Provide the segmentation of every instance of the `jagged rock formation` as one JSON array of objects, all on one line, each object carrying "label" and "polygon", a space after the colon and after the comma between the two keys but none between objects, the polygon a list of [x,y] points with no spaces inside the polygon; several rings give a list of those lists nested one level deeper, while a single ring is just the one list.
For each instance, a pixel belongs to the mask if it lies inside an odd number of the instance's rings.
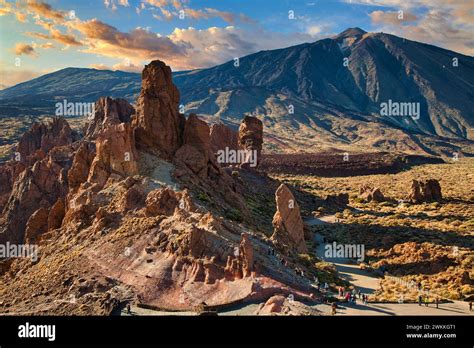
[{"label": "jagged rock formation", "polygon": [[[260,120],[255,117],[245,116],[240,125],[239,130],[238,143],[241,148],[254,152],[255,151],[257,158],[257,165],[260,161],[260,157],[262,149],[263,141],[263,124]],[[248,166],[247,164],[243,164],[244,168]]]},{"label": "jagged rock formation", "polygon": [[217,167],[213,158],[211,151],[210,142],[209,127],[205,121],[199,119],[195,114],[191,114],[188,118],[185,123],[183,138],[183,144],[176,153],[176,159],[184,164],[196,175],[203,179],[207,178],[209,174],[209,170],[217,171]]},{"label": "jagged rock formation", "polygon": [[67,172],[72,162],[73,148],[70,146],[62,146],[51,149],[47,156],[28,167],[18,176],[13,185],[12,191],[4,209],[0,222],[0,243],[7,241],[14,243],[19,243],[24,240],[26,223],[31,215],[40,208],[49,209],[60,197],[64,197],[67,193],[68,189],[67,178]]},{"label": "jagged rock formation", "polygon": [[[233,130],[227,126],[222,123],[212,124],[210,131],[210,136],[211,148],[214,154],[220,150],[224,150],[227,148],[231,150],[239,150],[239,133]],[[226,165],[224,163],[220,165]]]},{"label": "jagged rock formation", "polygon": [[[269,244],[266,237],[249,227],[253,225],[243,195],[244,179],[231,176],[217,162],[212,150],[209,126],[193,114],[186,120],[178,112],[179,93],[171,80],[170,69],[164,63],[155,61],[148,65],[143,72],[143,87],[137,105],[137,112],[125,101],[102,97],[95,105],[95,115],[88,126],[84,138],[74,143],[67,137],[67,145],[50,147],[51,141],[44,141],[44,150],[36,141],[24,141],[24,151],[34,163],[22,163],[23,168],[0,166],[0,179],[12,183],[12,189],[0,220],[0,241],[39,243],[40,260],[19,259],[10,263],[0,262],[0,268],[7,284],[2,294],[7,300],[0,303],[0,312],[23,309],[41,313],[110,314],[120,301],[131,298],[138,302],[172,310],[189,310],[204,302],[210,305],[221,305],[246,300],[265,300],[276,293],[296,295],[308,300],[312,300],[309,282],[294,279],[292,271],[282,264],[266,257]],[[277,240],[291,246],[297,252],[305,251],[304,241],[298,239],[303,233],[299,209],[295,201],[295,213],[282,206],[287,196],[276,195],[280,206],[275,218]],[[261,123],[248,118],[244,125],[241,139],[251,139],[245,144],[261,151]],[[50,151],[36,159],[30,155],[37,149]],[[76,300],[66,305],[55,300],[71,298]],[[263,179],[249,170],[255,181]],[[53,139],[48,135],[40,132],[42,139]],[[231,221],[240,217],[240,224]],[[14,276],[22,271],[22,277]]]},{"label": "jagged rock formation", "polygon": [[285,184],[281,184],[275,194],[277,209],[273,219],[274,232],[272,238],[276,244],[288,251],[294,251],[298,253],[307,253],[307,249],[304,238],[304,227],[300,212],[299,206],[289,188]]},{"label": "jagged rock formation", "polygon": [[385,201],[385,197],[379,188],[374,188],[369,185],[364,185],[360,187],[359,194],[360,198],[366,202],[375,202],[379,203]]},{"label": "jagged rock formation", "polygon": [[88,139],[95,139],[107,126],[123,123],[130,123],[131,117],[135,112],[134,108],[129,104],[127,100],[118,98],[117,100],[109,97],[102,97],[94,104],[94,113],[88,117],[90,121],[87,125],[85,133],[85,137]]},{"label": "jagged rock formation", "polygon": [[230,275],[230,277],[239,279],[251,276],[252,272],[255,268],[255,262],[253,254],[253,247],[248,234],[244,233],[238,249],[234,252],[234,256],[229,255],[227,258],[227,261],[225,269],[226,274]]},{"label": "jagged rock formation", "polygon": [[136,117],[132,120],[138,147],[158,150],[164,157],[171,158],[182,143],[182,132],[184,125],[184,115],[178,113],[178,108],[180,95],[178,90],[172,81],[171,70],[167,65],[160,61],[153,61],[144,68],[142,75],[142,89],[137,101],[137,112]]},{"label": "jagged rock formation", "polygon": [[407,198],[414,203],[428,202],[437,201],[442,201],[442,196],[441,187],[438,180],[433,179],[429,179],[425,181],[412,180],[411,191]]},{"label": "jagged rock formation", "polygon": [[[20,154],[20,161],[27,163],[31,156],[37,159],[42,159],[53,147],[67,145],[72,143],[79,137],[71,129],[65,118],[54,118],[51,122],[46,124],[42,123],[34,123],[30,130],[25,133],[20,140],[16,151]],[[33,159],[31,163],[35,163]]]},{"label": "jagged rock formation", "polygon": [[138,174],[137,154],[135,147],[135,142],[133,132],[129,123],[121,123],[119,124],[108,125],[106,129],[99,133],[96,140],[96,155],[92,162],[88,180],[91,183],[96,183],[100,186],[103,187],[110,176],[121,178]]}]

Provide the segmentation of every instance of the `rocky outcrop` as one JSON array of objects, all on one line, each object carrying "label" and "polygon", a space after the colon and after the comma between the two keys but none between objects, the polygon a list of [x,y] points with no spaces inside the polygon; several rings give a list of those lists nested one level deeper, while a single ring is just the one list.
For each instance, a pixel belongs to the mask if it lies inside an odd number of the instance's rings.
[{"label": "rocky outcrop", "polygon": [[[258,118],[249,116],[245,116],[241,123],[239,128],[238,141],[239,147],[246,150],[251,151],[256,154],[257,158],[257,164],[260,163],[262,147],[263,143],[263,124]],[[242,167],[249,167],[249,164],[242,164]]]},{"label": "rocky outcrop", "polygon": [[372,186],[368,185],[363,185],[362,187],[361,185],[359,192],[359,196],[363,201],[368,202],[375,202],[379,203],[385,201],[385,197],[379,188],[373,188]]},{"label": "rocky outcrop", "polygon": [[106,129],[99,133],[96,140],[96,156],[92,162],[88,178],[88,182],[98,184],[101,188],[105,185],[108,179],[112,176],[119,179],[138,174],[137,153],[135,147],[135,141],[133,132],[129,123],[119,123],[121,124],[108,125]]},{"label": "rocky outcrop", "polygon": [[[26,223],[31,215],[40,208],[49,209],[60,197],[64,197],[68,193],[67,172],[72,162],[73,149],[67,145],[62,147],[56,147],[51,150],[47,157],[37,162],[32,166],[25,169],[16,180],[0,221],[0,242],[8,240],[13,243],[18,243],[24,240]],[[45,223],[46,227],[48,218],[46,215]]]},{"label": "rocky outcrop", "polygon": [[275,194],[277,210],[273,218],[274,233],[273,233],[272,238],[276,244],[280,246],[284,249],[289,252],[293,251],[297,253],[307,253],[307,248],[304,239],[304,227],[300,212],[299,206],[289,188],[285,184],[281,184]]},{"label": "rocky outcrop", "polygon": [[438,180],[432,179],[427,179],[429,180],[423,181],[412,180],[411,188],[411,192],[409,193],[408,198],[411,202],[416,203],[429,202],[438,201],[438,202],[442,200],[442,196],[441,187]]},{"label": "rocky outcrop", "polygon": [[102,97],[94,104],[94,113],[89,117],[89,121],[86,127],[85,138],[92,140],[94,139],[110,125],[114,125],[122,123],[130,123],[131,117],[135,111],[133,107],[129,104],[127,100],[119,98],[117,100],[110,97]]},{"label": "rocky outcrop", "polygon": [[234,251],[234,255],[229,255],[227,259],[225,270],[226,274],[229,279],[240,279],[244,277],[250,277],[254,269],[254,253],[252,244],[247,233],[243,233],[239,248]]},{"label": "rocky outcrop", "polygon": [[61,227],[62,222],[65,214],[65,209],[64,198],[59,198],[53,205],[50,210],[47,219],[47,229],[48,231],[56,229],[60,227]]},{"label": "rocky outcrop", "polygon": [[136,115],[133,120],[133,124],[138,148],[147,149],[151,151],[157,150],[165,158],[170,159],[182,144],[182,134],[185,120],[183,115],[178,113],[178,108],[180,97],[179,91],[172,81],[171,68],[162,62],[157,60],[147,65],[143,71],[142,76],[142,89],[137,101],[137,108]]},{"label": "rocky outcrop", "polygon": [[47,123],[34,123],[30,129],[23,135],[18,144],[17,151],[20,155],[20,161],[34,163],[34,160],[42,159],[53,147],[67,145],[72,143],[79,138],[71,129],[67,121],[63,118],[53,118],[51,122]]},{"label": "rocky outcrop", "polygon": [[[239,150],[239,133],[233,130],[229,127],[222,123],[218,123],[212,125],[210,129],[210,137],[211,149],[215,155],[219,150],[225,150],[227,148],[231,150]],[[225,163],[221,163],[221,166],[226,164]]]},{"label": "rocky outcrop", "polygon": [[83,141],[80,145],[74,156],[72,165],[68,173],[69,190],[72,192],[76,191],[82,183],[86,182],[89,175],[90,168],[94,159],[96,155],[96,147],[95,142],[87,141]]},{"label": "rocky outcrop", "polygon": [[329,206],[337,208],[341,208],[346,207],[349,203],[349,194],[345,193],[341,193],[339,194],[331,195],[327,195],[325,199],[325,204],[329,205]]},{"label": "rocky outcrop", "polygon": [[191,114],[186,121],[184,131],[184,144],[176,153],[175,158],[185,164],[193,173],[204,179],[208,177],[208,166],[213,164],[209,163],[211,158],[211,153],[209,127],[205,121],[199,119],[195,114]]},{"label": "rocky outcrop", "polygon": [[7,202],[10,195],[13,184],[14,179],[13,178],[13,165],[10,163],[0,166],[0,215],[4,207]]},{"label": "rocky outcrop", "polygon": [[28,221],[26,225],[25,234],[25,239],[26,243],[31,244],[36,243],[39,236],[44,233],[48,231],[48,217],[49,213],[48,209],[44,208],[40,208],[32,214]]}]

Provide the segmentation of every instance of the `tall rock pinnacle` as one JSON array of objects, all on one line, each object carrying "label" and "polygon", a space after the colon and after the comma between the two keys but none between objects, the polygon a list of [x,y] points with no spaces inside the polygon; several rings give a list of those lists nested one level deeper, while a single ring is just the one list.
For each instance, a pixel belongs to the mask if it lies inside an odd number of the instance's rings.
[{"label": "tall rock pinnacle", "polygon": [[141,92],[137,100],[137,112],[133,122],[137,144],[139,148],[158,150],[163,157],[170,158],[180,146],[182,142],[182,136],[184,124],[184,115],[179,114],[178,107],[180,95],[178,90],[172,81],[171,68],[164,63],[156,59],[146,66],[142,73],[142,87]]}]

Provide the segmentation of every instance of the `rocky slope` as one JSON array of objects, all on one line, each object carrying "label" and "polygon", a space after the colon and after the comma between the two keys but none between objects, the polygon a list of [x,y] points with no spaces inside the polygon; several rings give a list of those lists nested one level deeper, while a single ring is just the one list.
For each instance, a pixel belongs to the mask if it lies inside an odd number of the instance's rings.
[{"label": "rocky slope", "polygon": [[[272,196],[279,184],[262,173],[238,164],[224,169],[217,161],[211,143],[211,131],[209,125],[193,113],[187,117],[178,112],[179,93],[172,81],[170,68],[160,61],[154,61],[144,68],[141,92],[134,109],[126,100],[103,97],[96,102],[93,117],[87,126],[83,138],[78,138],[63,118],[56,119],[49,125],[36,124],[24,136],[18,145],[19,159],[0,166],[1,195],[4,205],[0,221],[0,243],[39,245],[38,259],[27,258],[0,260],[0,312],[15,314],[110,314],[126,301],[133,301],[145,306],[167,310],[192,310],[204,303],[210,306],[219,306],[241,301],[265,300],[275,295],[292,296],[298,300],[314,301],[317,297],[308,278],[295,276],[294,268],[305,269],[309,277],[314,271],[310,265],[300,265],[299,253],[306,251],[301,226],[296,235],[284,236],[294,231],[278,230],[278,244],[271,239]],[[263,128],[259,120],[247,117],[242,122],[238,143],[260,152]],[[280,212],[279,223],[283,226],[302,219],[298,208],[289,215]],[[214,136],[213,144],[236,145]],[[297,236],[297,249],[291,242]],[[286,196],[294,197],[286,187]]]}]

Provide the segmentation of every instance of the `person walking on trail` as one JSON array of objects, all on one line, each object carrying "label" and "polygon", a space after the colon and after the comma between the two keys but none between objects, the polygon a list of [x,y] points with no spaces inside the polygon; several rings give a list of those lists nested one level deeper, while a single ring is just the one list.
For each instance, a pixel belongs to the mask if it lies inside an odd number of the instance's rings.
[{"label": "person walking on trail", "polygon": [[130,315],[131,315],[131,310],[130,303],[127,303],[126,308],[127,314]]},{"label": "person walking on trail", "polygon": [[472,309],[472,303],[470,300],[469,305],[469,310],[471,313]]},{"label": "person walking on trail", "polygon": [[429,301],[428,296],[425,296],[425,307],[428,307]]},{"label": "person walking on trail", "polygon": [[418,303],[420,307],[422,304],[422,297],[420,294],[418,297]]},{"label": "person walking on trail", "polygon": [[435,299],[436,308],[438,309],[439,307],[439,299],[438,295]]},{"label": "person walking on trail", "polygon": [[358,298],[361,299],[361,298],[362,293],[360,289],[358,292]]},{"label": "person walking on trail", "polygon": [[336,315],[336,311],[337,305],[334,301],[331,306],[331,308],[332,312],[331,310],[332,315]]}]

